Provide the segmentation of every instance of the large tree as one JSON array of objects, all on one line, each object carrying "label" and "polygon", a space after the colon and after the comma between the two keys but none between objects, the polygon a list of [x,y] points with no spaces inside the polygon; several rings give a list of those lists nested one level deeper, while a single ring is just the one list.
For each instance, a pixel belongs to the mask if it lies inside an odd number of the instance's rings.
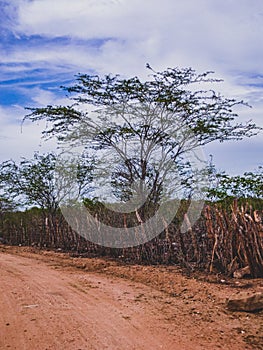
[{"label": "large tree", "polygon": [[[200,166],[193,167],[191,163],[200,161],[199,147],[214,141],[238,140],[255,135],[259,129],[253,122],[239,123],[235,107],[246,103],[227,98],[211,89],[204,90],[205,83],[209,86],[220,81],[211,77],[213,72],[198,74],[191,68],[169,68],[161,72],[155,72],[148,64],[147,66],[151,73],[148,80],[142,82],[137,76],[130,78],[124,78],[117,75],[108,75],[101,77],[97,75],[79,74],[75,86],[63,88],[71,94],[69,106],[49,106],[42,108],[30,108],[31,112],[25,118],[33,121],[46,120],[48,127],[43,133],[45,137],[56,136],[61,143],[66,142],[73,146],[81,145],[87,148],[92,148],[101,162],[101,167],[97,168],[97,185],[111,182],[111,193],[125,201],[130,201],[133,209],[146,202],[158,203],[161,196],[168,198],[185,195],[184,191],[179,195],[174,193],[182,186],[189,196],[193,191],[194,178],[200,180],[196,175]],[[104,191],[109,190],[109,186],[104,186]],[[195,159],[188,156],[191,152]]]}]

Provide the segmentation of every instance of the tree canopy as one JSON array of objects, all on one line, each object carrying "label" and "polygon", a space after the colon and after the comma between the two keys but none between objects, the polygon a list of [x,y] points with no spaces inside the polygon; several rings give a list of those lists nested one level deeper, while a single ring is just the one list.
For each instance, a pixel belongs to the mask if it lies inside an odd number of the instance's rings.
[{"label": "tree canopy", "polygon": [[[23,158],[18,164],[12,160],[2,163],[0,167],[0,180],[4,197],[17,203],[20,207],[27,206],[37,206],[43,209],[47,209],[52,212],[54,212],[58,209],[60,202],[67,191],[68,183],[64,181],[66,176],[61,182],[59,176],[59,164],[57,155],[53,153],[41,154],[35,153],[33,159],[29,159]],[[91,174],[91,164],[84,159],[82,162],[77,164],[77,175],[79,187],[78,188],[80,193],[85,194],[90,190]],[[68,173],[73,172],[73,163],[68,163]]]},{"label": "tree canopy", "polygon": [[[211,78],[213,72],[209,71],[198,75],[192,68],[169,68],[161,72],[155,72],[148,64],[147,67],[151,72],[149,81],[142,81],[136,76],[128,79],[115,75],[108,75],[101,77],[97,75],[78,74],[76,85],[62,88],[72,94],[71,100],[75,101],[67,106],[49,106],[42,108],[29,108],[32,112],[24,118],[35,121],[44,119],[51,123],[51,127],[44,131],[44,135],[54,135],[61,139],[66,136],[71,128],[79,124],[84,118],[90,121],[85,106],[90,105],[97,107],[138,103],[145,105],[157,106],[172,113],[180,118],[180,122],[185,122],[197,138],[200,144],[205,144],[215,140],[226,141],[232,139],[239,139],[246,136],[253,136],[259,129],[254,123],[248,122],[243,124],[236,122],[238,115],[233,108],[238,105],[248,105],[243,101],[238,101],[234,99],[226,98],[212,89],[204,90],[197,87],[201,85],[220,82],[222,80]],[[79,110],[78,106],[84,106]]]},{"label": "tree canopy", "polygon": [[224,173],[218,173],[214,167],[213,172],[213,176],[215,184],[209,191],[209,198],[220,200],[228,198],[241,198],[246,199],[250,198],[255,199],[263,199],[263,167],[259,166],[257,170],[253,171],[246,172],[242,175],[230,176]]}]

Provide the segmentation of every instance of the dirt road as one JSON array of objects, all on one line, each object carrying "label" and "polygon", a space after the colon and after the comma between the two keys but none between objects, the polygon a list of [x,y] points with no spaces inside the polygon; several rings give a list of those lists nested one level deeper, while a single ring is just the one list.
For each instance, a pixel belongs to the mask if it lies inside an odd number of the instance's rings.
[{"label": "dirt road", "polygon": [[[43,259],[32,256],[27,257],[4,252],[0,254],[0,349],[39,350],[51,349],[56,350],[101,350],[105,349],[118,350],[162,349],[167,350],[216,349],[220,348],[229,349],[252,349],[251,345],[247,344],[243,341],[242,329],[233,333],[233,325],[225,324],[226,320],[219,312],[217,306],[210,318],[205,314],[205,310],[197,303],[198,309],[184,299],[176,299],[152,287],[127,279],[85,271],[86,264],[80,269],[63,267],[63,260],[58,258],[53,259],[49,256]],[[233,324],[238,327],[239,321],[234,319]],[[190,286],[186,285],[185,290]]]}]

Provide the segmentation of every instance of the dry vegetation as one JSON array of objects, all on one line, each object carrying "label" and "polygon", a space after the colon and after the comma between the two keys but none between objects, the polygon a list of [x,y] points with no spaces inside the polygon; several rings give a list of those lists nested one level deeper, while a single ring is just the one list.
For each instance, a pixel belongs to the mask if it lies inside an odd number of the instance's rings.
[{"label": "dry vegetation", "polygon": [[[72,230],[60,214],[50,216],[35,208],[25,212],[9,213],[4,214],[1,221],[1,236],[3,241],[11,245],[34,246],[41,248],[52,248],[70,252],[74,255],[79,255],[88,257],[101,256],[106,256],[118,259],[125,262],[131,262],[145,264],[162,264],[171,265],[178,264],[190,271],[200,270],[231,275],[236,270],[243,267],[249,266],[251,277],[263,277],[263,210],[253,210],[252,205],[238,205],[236,200],[228,209],[218,205],[206,205],[198,222],[183,235],[179,229],[183,214],[178,214],[170,226],[160,235],[149,242],[135,247],[122,249],[102,247],[87,241]],[[122,227],[127,226],[127,218],[119,215],[115,216],[110,215],[99,205],[88,208],[98,215],[103,222]],[[136,224],[136,218],[130,218],[130,224]]]}]

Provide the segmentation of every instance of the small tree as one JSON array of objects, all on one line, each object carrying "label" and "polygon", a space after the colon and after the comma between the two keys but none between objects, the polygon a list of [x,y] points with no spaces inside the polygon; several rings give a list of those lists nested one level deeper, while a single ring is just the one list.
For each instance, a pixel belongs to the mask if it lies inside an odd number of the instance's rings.
[{"label": "small tree", "polygon": [[59,171],[60,164],[57,155],[50,153],[42,155],[35,152],[33,159],[24,159],[18,164],[11,160],[2,163],[0,169],[0,176],[4,190],[5,198],[16,201],[21,208],[36,206],[42,210],[43,224],[44,230],[48,229],[52,237],[52,242],[56,242],[56,236],[57,216],[60,203],[67,194],[68,186],[71,181],[71,172],[75,172],[77,177],[79,194],[84,197],[90,192],[91,173],[92,167],[91,160],[87,158],[82,158],[82,161],[77,164],[71,163],[68,164],[68,179],[65,175],[61,182]]},{"label": "small tree", "polygon": [[208,197],[213,200],[223,200],[229,198],[255,199],[263,200],[263,169],[260,165],[254,172],[246,172],[242,175],[231,176],[226,174],[225,172],[217,172],[215,167],[210,167],[210,175],[213,179],[214,185],[208,192]]}]

